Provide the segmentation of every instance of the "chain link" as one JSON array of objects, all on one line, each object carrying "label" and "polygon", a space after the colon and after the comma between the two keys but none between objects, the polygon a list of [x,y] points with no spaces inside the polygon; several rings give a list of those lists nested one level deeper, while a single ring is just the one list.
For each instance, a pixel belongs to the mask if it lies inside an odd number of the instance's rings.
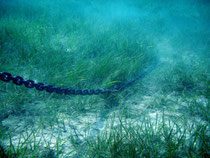
[{"label": "chain link", "polygon": [[53,93],[54,92],[58,94],[73,95],[93,95],[106,94],[113,93],[124,90],[126,88],[134,84],[139,79],[144,77],[155,68],[156,64],[156,62],[155,62],[145,69],[142,73],[138,75],[133,79],[129,81],[122,83],[118,83],[105,89],[86,89],[82,90],[66,88],[51,86],[53,85],[49,85],[42,83],[36,83],[35,81],[31,80],[24,80],[22,77],[18,76],[11,76],[13,75],[7,72],[0,72],[0,80],[5,81],[3,82],[8,82],[12,81],[15,84],[19,86],[23,85],[27,88],[34,88],[38,90],[39,91],[44,91],[44,90],[49,93]]}]

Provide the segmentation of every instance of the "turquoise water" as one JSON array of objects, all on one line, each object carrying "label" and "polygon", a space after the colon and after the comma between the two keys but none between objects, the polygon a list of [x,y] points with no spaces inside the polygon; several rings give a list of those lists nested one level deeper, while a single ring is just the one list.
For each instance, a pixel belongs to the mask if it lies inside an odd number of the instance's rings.
[{"label": "turquoise water", "polygon": [[0,0],[0,72],[8,72],[15,76],[20,76],[27,80],[32,79],[35,83],[39,82],[57,87],[83,90],[100,89],[106,90],[117,85],[127,85],[117,92],[107,93],[101,93],[97,95],[70,95],[51,93],[16,85],[11,81],[7,83],[0,80],[0,157],[87,157],[114,158],[127,157],[209,157],[209,151],[209,116],[210,111],[209,102],[209,94],[210,22],[210,2],[206,0],[181,0],[171,1],[149,0],[38,0]]}]

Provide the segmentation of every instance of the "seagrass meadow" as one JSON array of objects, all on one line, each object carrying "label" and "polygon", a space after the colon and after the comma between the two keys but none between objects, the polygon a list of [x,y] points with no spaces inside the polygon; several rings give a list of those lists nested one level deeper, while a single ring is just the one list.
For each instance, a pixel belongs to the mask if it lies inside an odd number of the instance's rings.
[{"label": "seagrass meadow", "polygon": [[[0,158],[7,158],[206,158],[210,157],[210,107],[209,103],[210,89],[210,0],[178,0],[174,1],[148,0],[0,0],[0,116]],[[4,82],[3,72],[7,72],[15,76],[20,76],[27,80],[32,80],[36,83],[42,83],[57,87],[81,90],[104,89],[136,80],[121,90],[108,93],[101,93],[97,95],[68,95],[39,91],[35,88],[27,88],[23,85],[18,86],[12,82]]]}]

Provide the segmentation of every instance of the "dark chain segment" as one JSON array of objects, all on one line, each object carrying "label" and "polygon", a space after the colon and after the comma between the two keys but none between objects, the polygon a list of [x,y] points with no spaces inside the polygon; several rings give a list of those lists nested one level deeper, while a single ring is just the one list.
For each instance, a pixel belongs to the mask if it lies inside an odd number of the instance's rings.
[{"label": "dark chain segment", "polygon": [[123,90],[128,87],[132,85],[138,80],[141,78],[145,77],[146,75],[147,74],[153,70],[155,65],[157,64],[152,64],[144,70],[141,74],[137,76],[132,80],[123,83],[119,83],[109,87],[110,88],[102,89],[87,89],[81,90],[66,88],[56,87],[51,85],[47,85],[42,83],[36,83],[35,81],[31,80],[24,80],[22,77],[18,76],[11,76],[13,75],[7,72],[0,72],[0,80],[5,81],[3,82],[8,82],[12,81],[15,84],[19,86],[23,85],[27,88],[34,88],[38,90],[39,91],[44,91],[44,90],[49,93],[53,93],[54,92],[58,94],[73,95],[92,95],[107,94],[117,92]]},{"label": "dark chain segment", "polygon": [[35,81],[31,80],[24,80],[22,77],[18,76],[11,76],[13,75],[7,72],[0,72],[0,80],[1,80],[5,82],[9,82],[11,81],[15,84],[19,86],[23,85],[27,88],[35,88],[39,91],[44,91],[44,90],[49,93],[50,93],[54,92],[58,94],[73,95],[95,95],[109,93],[114,92],[114,89],[111,89],[113,90],[106,88],[108,89],[93,89],[87,90],[89,89],[81,90],[66,88],[56,87],[51,85],[47,85],[42,83],[36,83]]}]

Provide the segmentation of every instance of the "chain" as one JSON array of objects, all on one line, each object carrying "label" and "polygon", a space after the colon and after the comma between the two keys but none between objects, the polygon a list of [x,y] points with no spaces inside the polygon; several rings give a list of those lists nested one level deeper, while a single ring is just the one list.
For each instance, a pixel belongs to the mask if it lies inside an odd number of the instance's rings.
[{"label": "chain", "polygon": [[12,74],[7,72],[0,72],[0,80],[5,81],[3,82],[8,82],[12,81],[15,84],[19,86],[23,85],[27,88],[34,88],[38,90],[39,91],[45,91],[49,93],[53,93],[54,92],[58,94],[73,95],[92,95],[107,94],[117,92],[122,90],[132,85],[138,80],[141,78],[145,77],[148,73],[152,71],[156,65],[156,62],[155,64],[153,63],[148,67],[140,74],[138,75],[133,79],[129,81],[122,83],[118,83],[114,85],[104,89],[85,89],[83,90],[58,87],[41,83],[36,83],[35,81],[31,80],[25,80],[21,77],[19,76],[12,76]]},{"label": "chain", "polygon": [[112,91],[109,89],[95,89],[87,90],[89,89],[81,90],[66,88],[56,87],[51,85],[47,85],[42,83],[36,83],[35,81],[31,80],[24,80],[22,77],[18,76],[12,76],[10,73],[6,72],[0,72],[0,79],[5,82],[9,82],[11,81],[15,84],[19,86],[23,85],[27,88],[34,88],[38,90],[39,91],[44,91],[44,90],[49,93],[53,93],[54,92],[58,94],[73,95],[95,95],[107,93],[109,93]]}]

